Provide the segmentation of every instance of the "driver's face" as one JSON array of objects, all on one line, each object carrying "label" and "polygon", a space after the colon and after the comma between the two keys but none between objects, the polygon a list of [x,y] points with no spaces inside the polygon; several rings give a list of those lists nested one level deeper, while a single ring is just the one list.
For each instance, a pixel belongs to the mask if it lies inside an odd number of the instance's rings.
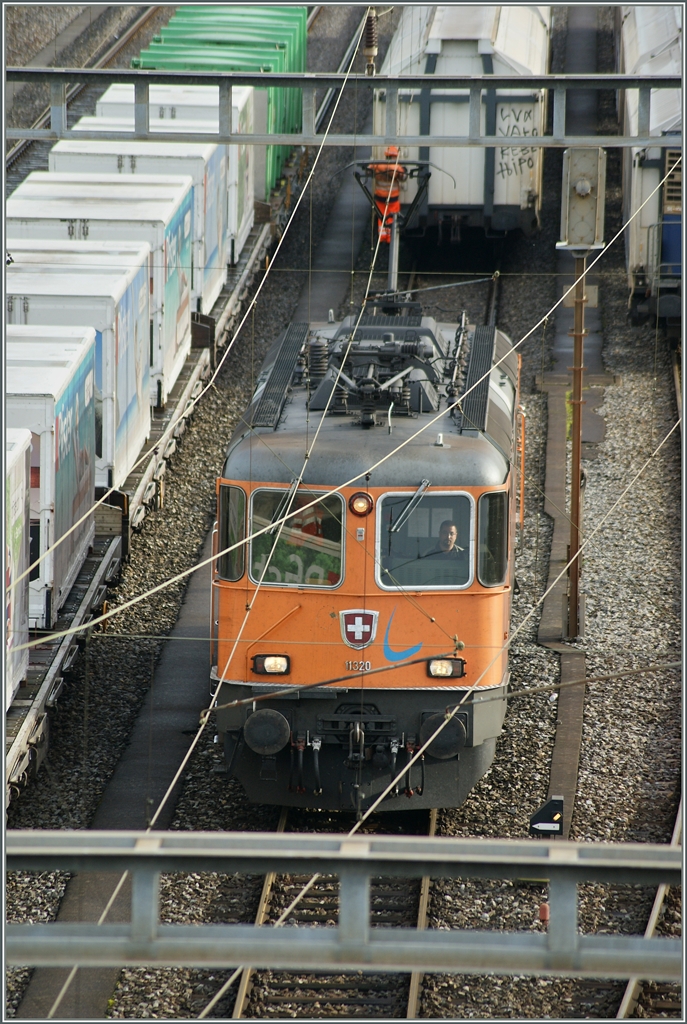
[{"label": "driver's face", "polygon": [[457,528],[452,524],[451,526],[443,526],[440,528],[439,539],[439,545],[442,551],[450,551],[454,546],[457,540]]}]

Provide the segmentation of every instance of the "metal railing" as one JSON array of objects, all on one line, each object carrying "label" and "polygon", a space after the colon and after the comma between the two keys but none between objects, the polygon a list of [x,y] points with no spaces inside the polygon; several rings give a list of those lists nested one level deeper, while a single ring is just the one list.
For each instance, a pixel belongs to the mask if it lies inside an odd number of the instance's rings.
[{"label": "metal railing", "polygon": [[[469,106],[468,136],[431,136],[432,147],[567,147],[571,146],[640,147],[653,146],[681,149],[681,136],[650,136],[651,92],[655,89],[681,89],[681,80],[679,75],[650,76],[618,75],[463,76],[421,75],[382,76],[350,75],[346,82],[351,89],[384,89],[386,107],[385,134],[328,135],[326,141],[316,132],[315,90],[342,88],[344,74],[225,72],[176,71],[8,68],[5,80],[51,84],[51,129],[6,128],[6,139],[152,139],[163,141],[245,143],[247,135],[232,134],[231,87],[247,85],[264,88],[268,85],[303,89],[303,130],[299,133],[249,134],[252,145],[282,145],[373,146],[393,144],[410,147],[427,146],[427,135],[399,135],[397,128],[398,95],[410,92],[467,90]],[[219,85],[219,132],[192,132],[170,135],[150,131],[148,93],[151,84]],[[582,136],[565,134],[567,92],[571,90],[639,90],[638,135]],[[117,133],[109,131],[74,132],[67,129],[66,86],[73,83],[100,84],[104,91],[112,82],[135,84],[134,132]],[[550,89],[553,97],[553,129],[551,135],[481,135],[481,95],[489,89],[506,92],[504,99],[514,99],[513,91],[519,92],[518,101]]]},{"label": "metal railing", "polygon": [[[131,921],[123,924],[67,923],[8,925],[5,931],[7,964],[66,966],[143,965],[181,965],[218,968],[241,964],[282,969],[316,969],[528,974],[679,980],[682,972],[681,940],[578,932],[577,885],[581,883],[660,885],[680,885],[682,850],[672,846],[529,841],[307,834],[243,833],[9,831],[6,840],[7,870],[131,873]],[[340,879],[338,928],[261,928],[250,925],[168,925],[159,921],[159,879],[162,872],[245,874],[331,873]],[[550,912],[548,931],[434,930],[370,927],[370,879],[379,876],[548,880]]]}]

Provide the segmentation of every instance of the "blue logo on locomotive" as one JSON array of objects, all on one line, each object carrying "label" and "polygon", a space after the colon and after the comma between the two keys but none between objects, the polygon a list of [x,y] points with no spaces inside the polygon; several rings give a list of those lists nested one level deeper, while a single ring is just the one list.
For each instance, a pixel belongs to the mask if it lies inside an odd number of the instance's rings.
[{"label": "blue logo on locomotive", "polygon": [[383,649],[386,660],[392,662],[400,662],[409,658],[419,653],[423,645],[422,643],[405,649],[400,651],[396,651],[391,648],[389,644],[389,635],[392,623],[395,613],[395,607],[391,615],[385,632]]}]

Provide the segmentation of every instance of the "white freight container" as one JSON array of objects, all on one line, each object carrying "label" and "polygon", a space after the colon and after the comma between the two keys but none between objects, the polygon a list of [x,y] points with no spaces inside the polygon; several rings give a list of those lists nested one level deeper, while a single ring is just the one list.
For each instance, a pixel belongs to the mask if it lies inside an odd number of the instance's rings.
[{"label": "white freight container", "polygon": [[[660,316],[679,317],[681,313],[682,191],[682,175],[681,148],[652,148],[623,149],[623,215],[628,227],[625,233],[626,258],[629,288],[641,304],[649,298],[649,308]],[[682,7],[678,5],[638,5],[618,7],[619,73],[646,76],[681,73],[683,65],[682,50]],[[652,89],[650,100],[650,136],[681,134],[683,118],[682,96],[679,90]],[[637,134],[639,96],[636,90],[627,90],[619,95],[620,120],[628,134]],[[667,174],[668,178],[659,190],[659,183]],[[642,206],[636,217],[631,217]]]},{"label": "white freight container", "polygon": [[6,233],[27,239],[100,240],[116,245],[120,242],[146,241],[151,245],[153,273],[151,294],[153,327],[151,373],[151,401],[157,406],[164,405],[190,351],[191,342],[190,291],[192,268],[193,207],[192,179],[188,176],[110,175],[63,174],[33,171],[6,201]]},{"label": "white freight container", "polygon": [[[49,154],[49,170],[56,172],[82,171],[97,174],[107,173],[165,175],[191,175],[194,187],[194,246],[191,294],[192,309],[209,314],[225,282],[227,257],[227,210],[226,147],[208,143],[204,144],[137,141],[98,141],[70,139],[57,142]],[[114,131],[123,131],[121,119],[99,119],[87,117],[76,123],[75,130],[107,127]]]},{"label": "white freight container", "polygon": [[[548,71],[550,6],[481,6],[457,5],[405,6],[381,69],[381,74],[461,76],[500,74],[523,76],[523,89],[483,91],[481,107],[481,133],[503,137],[503,144],[492,149],[431,147],[431,135],[469,136],[468,90],[432,90],[424,97],[421,89],[403,89],[399,94],[397,122],[399,134],[428,135],[428,148],[401,147],[400,162],[426,160],[432,163],[428,192],[410,226],[420,230],[449,221],[453,240],[459,240],[461,226],[477,226],[499,233],[519,228],[528,234],[537,228],[540,210],[543,166],[542,150],[521,144],[529,136],[543,135],[546,121],[545,92],[527,88],[526,77],[544,74]],[[386,91],[376,90],[374,102],[374,131],[386,135]],[[401,206],[407,208],[417,193],[417,179],[409,179],[401,188]],[[383,158],[384,148],[374,147],[375,159]]]},{"label": "white freight container", "polygon": [[[148,245],[144,245],[138,254],[131,254],[128,268],[123,267],[108,274],[74,271],[62,268],[62,253],[46,253],[46,264],[14,263],[6,268],[7,323],[35,326],[93,327],[96,333],[95,390],[95,479],[97,487],[122,487],[150,433],[150,383],[149,356],[150,342]],[[45,271],[51,255],[56,258],[51,270]]]},{"label": "white freight container", "polygon": [[[153,277],[153,269],[150,245],[145,242],[113,242],[65,241],[50,239],[26,239],[6,235],[5,244],[6,252],[10,254],[16,266],[30,264],[43,266],[46,272],[61,272],[67,271],[107,274],[122,267],[129,268],[134,264],[138,265],[141,254],[148,253],[149,277]],[[152,295],[150,301],[152,316]]]},{"label": "white freight container", "polygon": [[31,430],[10,428],[5,431],[6,471],[5,514],[6,563],[5,572],[6,636],[5,659],[5,704],[8,709],[28,671],[29,650],[16,650],[29,641],[29,578],[28,574],[30,545],[30,493]]},{"label": "white freight container", "polygon": [[[265,189],[265,146],[240,145],[228,147],[228,251],[230,264],[237,262],[246,239],[254,223],[254,203],[256,199],[264,203],[268,198]],[[219,132],[219,86],[176,86],[150,85],[149,121],[151,129],[168,132],[193,129],[198,130],[198,121],[207,121],[208,132]],[[251,87],[233,87],[232,92],[232,131],[247,134],[254,131],[265,132],[267,120],[267,90],[255,90]],[[96,104],[96,116],[101,117],[125,118],[126,127],[133,131],[134,84],[112,84]]]},{"label": "white freight container", "polygon": [[[51,629],[94,539],[93,507],[95,479],[95,332],[93,328],[68,328],[7,326],[6,331],[6,422],[9,427],[29,429],[32,435],[30,499],[31,562],[46,555],[30,575],[29,594],[29,628]],[[78,521],[78,526],[70,533],[66,533]]]}]

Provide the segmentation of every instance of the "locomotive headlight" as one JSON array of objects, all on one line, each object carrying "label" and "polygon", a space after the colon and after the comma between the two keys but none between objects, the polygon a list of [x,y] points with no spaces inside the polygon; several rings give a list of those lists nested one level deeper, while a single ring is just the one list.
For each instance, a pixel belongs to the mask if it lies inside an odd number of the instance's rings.
[{"label": "locomotive headlight", "polygon": [[290,674],[290,658],[286,656],[255,655],[252,659],[253,663],[252,670],[257,674]]},{"label": "locomotive headlight", "polygon": [[458,658],[451,658],[449,659],[432,659],[427,662],[427,672],[430,677],[463,677],[465,673],[465,660]]},{"label": "locomotive headlight", "polygon": [[358,492],[349,499],[348,505],[352,513],[359,516],[366,516],[372,511],[374,504],[372,497],[367,492]]}]

